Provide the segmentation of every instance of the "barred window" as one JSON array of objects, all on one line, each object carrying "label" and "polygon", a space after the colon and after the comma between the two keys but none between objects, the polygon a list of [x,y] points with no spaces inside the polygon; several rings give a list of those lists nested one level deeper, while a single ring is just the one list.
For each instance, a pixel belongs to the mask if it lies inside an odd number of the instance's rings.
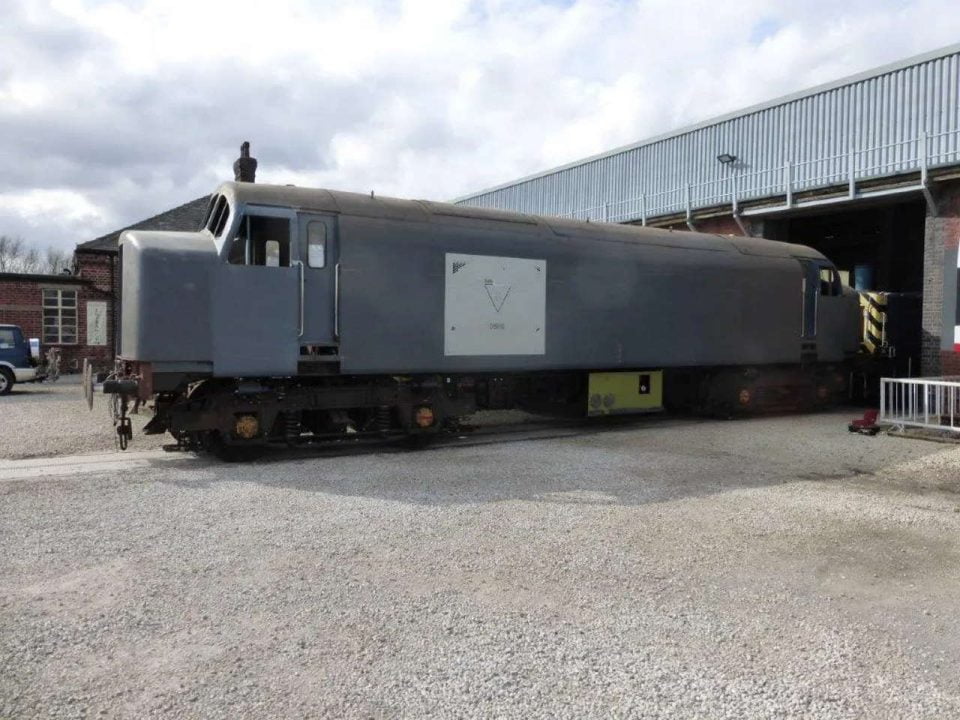
[{"label": "barred window", "polygon": [[75,344],[77,340],[77,290],[43,289],[43,342],[53,344]]}]

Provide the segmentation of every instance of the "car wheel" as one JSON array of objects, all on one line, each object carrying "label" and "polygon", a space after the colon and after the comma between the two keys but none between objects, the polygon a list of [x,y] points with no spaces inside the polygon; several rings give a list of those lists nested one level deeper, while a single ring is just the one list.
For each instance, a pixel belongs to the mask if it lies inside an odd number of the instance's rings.
[{"label": "car wheel", "polygon": [[0,395],[5,395],[10,392],[14,384],[14,377],[11,371],[4,367],[0,367]]}]

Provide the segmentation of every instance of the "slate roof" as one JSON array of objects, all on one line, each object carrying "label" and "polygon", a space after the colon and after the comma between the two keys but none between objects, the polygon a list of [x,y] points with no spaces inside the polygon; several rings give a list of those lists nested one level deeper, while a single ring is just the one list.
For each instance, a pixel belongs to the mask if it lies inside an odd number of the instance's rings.
[{"label": "slate roof", "polygon": [[199,229],[209,203],[210,196],[206,195],[164,212],[131,225],[117,230],[97,238],[77,245],[76,252],[117,252],[119,236],[126,229],[181,231],[193,231]]}]

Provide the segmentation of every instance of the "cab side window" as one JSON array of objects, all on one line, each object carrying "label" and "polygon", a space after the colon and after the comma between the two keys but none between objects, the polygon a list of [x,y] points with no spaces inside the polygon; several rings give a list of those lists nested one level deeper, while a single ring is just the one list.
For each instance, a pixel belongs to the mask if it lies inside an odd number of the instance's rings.
[{"label": "cab side window", "polygon": [[820,267],[820,292],[821,296],[837,296],[841,295],[841,288],[839,276],[836,270],[831,267]]},{"label": "cab side window", "polygon": [[290,221],[286,218],[254,216],[245,216],[241,219],[240,228],[228,251],[228,262],[232,264],[242,264],[272,267],[288,267],[290,263]]}]

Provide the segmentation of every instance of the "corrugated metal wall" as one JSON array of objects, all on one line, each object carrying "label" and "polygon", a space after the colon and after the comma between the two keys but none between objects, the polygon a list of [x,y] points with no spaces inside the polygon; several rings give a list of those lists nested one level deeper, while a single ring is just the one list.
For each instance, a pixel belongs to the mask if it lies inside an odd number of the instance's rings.
[{"label": "corrugated metal wall", "polygon": [[[684,211],[688,207],[697,208],[730,203],[734,193],[741,200],[783,195],[787,188],[798,191],[846,183],[852,174],[856,181],[918,170],[925,161],[930,167],[960,164],[960,51],[953,47],[950,53],[863,78],[734,117],[458,200],[458,204],[550,215],[563,215],[620,222]],[[723,152],[738,157],[733,165],[724,165],[716,159]]]}]

